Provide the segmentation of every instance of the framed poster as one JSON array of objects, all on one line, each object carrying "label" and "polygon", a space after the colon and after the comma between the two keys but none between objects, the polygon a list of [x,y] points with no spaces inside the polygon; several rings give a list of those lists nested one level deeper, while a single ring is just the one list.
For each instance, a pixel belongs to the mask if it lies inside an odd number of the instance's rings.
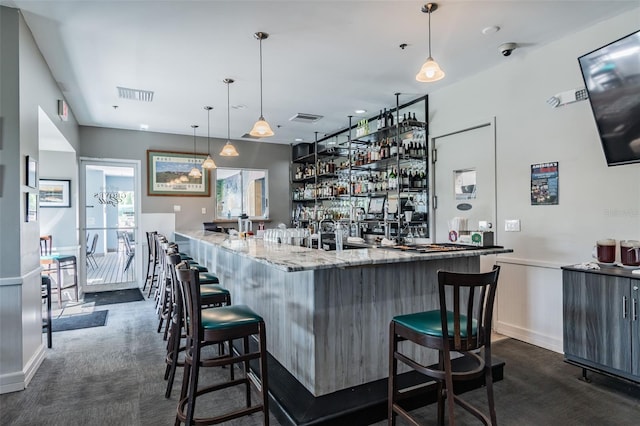
[{"label": "framed poster", "polygon": [[30,156],[26,156],[26,185],[32,188],[37,188],[37,162],[34,158]]},{"label": "framed poster", "polygon": [[[206,154],[198,154],[163,151],[159,151],[147,150],[147,171],[148,175],[147,192],[149,196],[199,196],[206,197],[210,196],[210,177],[209,170],[201,167],[202,162],[206,159]],[[201,176],[199,177],[190,176],[190,171],[194,168],[199,169]]]},{"label": "framed poster", "polygon": [[557,205],[559,202],[559,166],[558,162],[550,162],[531,165],[531,205]]},{"label": "framed poster", "polygon": [[39,188],[40,206],[43,208],[52,208],[59,207],[66,208],[71,207],[70,190],[70,180],[48,179],[40,179],[39,184]]},{"label": "framed poster", "polygon": [[37,221],[37,205],[38,193],[25,193],[25,222],[32,222]]}]

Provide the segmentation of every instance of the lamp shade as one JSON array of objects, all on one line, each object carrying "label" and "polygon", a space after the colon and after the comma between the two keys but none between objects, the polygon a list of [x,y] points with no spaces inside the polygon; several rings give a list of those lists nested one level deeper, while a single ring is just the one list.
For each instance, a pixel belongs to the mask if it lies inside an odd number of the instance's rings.
[{"label": "lamp shade", "polygon": [[434,82],[439,80],[445,77],[445,74],[435,60],[430,56],[429,56],[426,61],[422,66],[420,70],[416,75],[416,80],[420,82]]},{"label": "lamp shade", "polygon": [[275,135],[270,126],[266,121],[263,116],[260,116],[259,120],[255,123],[252,129],[249,134],[256,137],[267,137]]},{"label": "lamp shade", "polygon": [[188,175],[191,177],[196,178],[200,178],[202,177],[202,173],[200,171],[197,167],[193,167],[189,173]]},{"label": "lamp shade", "polygon": [[235,147],[228,140],[227,142],[220,153],[221,156],[232,157],[239,156],[239,154]]},{"label": "lamp shade", "polygon": [[216,167],[216,165],[214,161],[210,155],[208,155],[201,165],[201,167],[208,169],[215,169]]}]

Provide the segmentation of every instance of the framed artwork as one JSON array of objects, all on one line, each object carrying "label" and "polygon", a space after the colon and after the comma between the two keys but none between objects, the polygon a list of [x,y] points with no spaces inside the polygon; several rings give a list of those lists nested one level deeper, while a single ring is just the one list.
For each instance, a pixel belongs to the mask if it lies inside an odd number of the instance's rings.
[{"label": "framed artwork", "polygon": [[40,179],[39,184],[39,188],[40,206],[43,208],[66,208],[71,207],[70,190],[70,180],[48,179]]},{"label": "framed artwork", "polygon": [[38,194],[29,192],[30,193],[25,193],[25,222],[32,222],[37,221],[37,204]]},{"label": "framed artwork", "polygon": [[547,162],[549,163],[531,164],[531,205],[559,205],[559,162]]},{"label": "framed artwork", "polygon": [[37,188],[37,162],[34,158],[30,156],[26,156],[26,185],[32,188]]},{"label": "framed artwork", "polygon": [[[147,184],[147,192],[149,196],[199,196],[206,197],[210,196],[210,174],[208,169],[204,169],[200,166],[206,158],[206,154],[200,154],[147,150],[147,171],[148,175]],[[202,173],[200,177],[190,176],[190,171],[194,168],[198,169]]]}]

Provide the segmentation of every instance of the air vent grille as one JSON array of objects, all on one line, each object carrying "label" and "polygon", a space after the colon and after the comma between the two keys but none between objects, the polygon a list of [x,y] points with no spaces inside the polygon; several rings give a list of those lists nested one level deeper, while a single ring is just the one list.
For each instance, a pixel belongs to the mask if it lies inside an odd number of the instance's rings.
[{"label": "air vent grille", "polygon": [[248,133],[246,133],[242,135],[241,138],[250,139],[261,139],[260,137],[251,135]]},{"label": "air vent grille", "polygon": [[148,102],[153,102],[154,92],[152,91],[120,87],[118,85],[117,89],[119,98],[124,99],[137,101]]},{"label": "air vent grille", "polygon": [[308,123],[312,123],[316,122],[322,118],[323,118],[323,116],[314,114],[304,113],[297,113],[292,117],[288,120],[293,121]]}]

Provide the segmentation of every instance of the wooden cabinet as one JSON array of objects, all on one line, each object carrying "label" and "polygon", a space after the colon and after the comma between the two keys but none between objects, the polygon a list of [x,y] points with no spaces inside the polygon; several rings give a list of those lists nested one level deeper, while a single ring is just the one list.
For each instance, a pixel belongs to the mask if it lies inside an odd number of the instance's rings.
[{"label": "wooden cabinet", "polygon": [[640,277],[619,268],[603,268],[598,271],[577,269],[569,267],[563,267],[563,331],[565,359],[569,362],[591,369],[622,377],[640,383],[640,326],[639,313]]}]

